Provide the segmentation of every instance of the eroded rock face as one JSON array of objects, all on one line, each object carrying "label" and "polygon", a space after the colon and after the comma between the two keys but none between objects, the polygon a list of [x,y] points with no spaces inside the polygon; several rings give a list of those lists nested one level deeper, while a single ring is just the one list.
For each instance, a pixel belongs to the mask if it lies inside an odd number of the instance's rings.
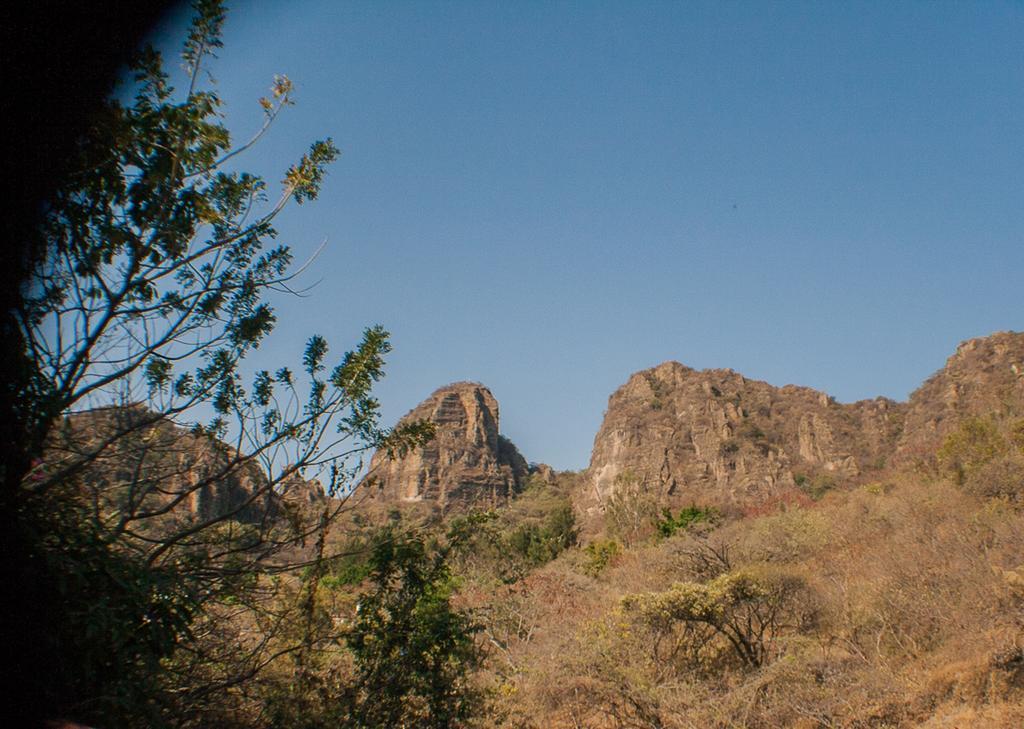
[{"label": "eroded rock face", "polygon": [[86,464],[78,470],[83,488],[93,491],[105,504],[105,509],[177,520],[188,519],[202,522],[222,517],[244,522],[260,522],[277,513],[283,503],[310,505],[325,498],[322,487],[316,481],[306,481],[296,474],[274,485],[257,462],[243,457],[229,446],[206,435],[198,435],[140,406],[102,408],[69,416],[56,428],[49,445],[47,460],[54,469],[81,462]]},{"label": "eroded rock face", "polygon": [[665,504],[686,502],[748,504],[766,500],[808,478],[849,478],[887,465],[905,463],[924,454],[933,454],[945,436],[970,416],[1021,417],[1024,413],[1024,334],[1004,332],[962,343],[943,368],[912,394],[907,404],[881,398],[842,405],[820,391],[794,386],[778,387],[748,379],[730,370],[694,370],[672,361],[635,374],[611,396],[603,423],[596,437],[580,506],[589,512],[601,507],[623,477],[640,479]]},{"label": "eroded rock face", "polygon": [[432,421],[437,427],[435,438],[421,449],[414,450],[401,458],[392,458],[382,451],[374,454],[364,485],[370,487],[378,498],[399,501],[432,501],[442,508],[459,505],[480,504],[496,505],[507,502],[528,472],[527,463],[513,444],[499,433],[499,410],[497,402],[489,390],[481,384],[462,382],[440,388],[403,418],[400,423],[423,420]]},{"label": "eroded rock face", "polygon": [[961,343],[942,368],[910,395],[905,427],[899,441],[896,462],[911,462],[934,452],[942,442],[964,419],[975,416],[1024,417],[1024,333],[1000,332],[987,337],[972,339]]},{"label": "eroded rock face", "polygon": [[760,501],[796,485],[796,478],[820,472],[844,476],[855,475],[891,450],[899,433],[903,406],[883,398],[846,405],[838,404],[824,393],[797,386],[778,387],[748,379],[730,369],[695,371],[674,361],[635,374],[611,396],[605,418],[596,437],[586,480],[590,493],[583,496],[587,507],[601,506],[622,478],[639,478],[664,503],[700,502],[741,503]]}]

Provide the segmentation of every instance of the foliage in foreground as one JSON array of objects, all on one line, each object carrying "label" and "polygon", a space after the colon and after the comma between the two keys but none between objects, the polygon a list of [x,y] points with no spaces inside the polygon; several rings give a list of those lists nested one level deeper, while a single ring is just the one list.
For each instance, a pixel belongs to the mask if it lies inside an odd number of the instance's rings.
[{"label": "foliage in foreground", "polygon": [[[275,316],[263,295],[288,283],[291,255],[286,246],[271,247],[274,218],[287,202],[313,200],[336,149],[320,141],[286,173],[281,194],[271,202],[265,181],[225,166],[239,151],[218,118],[219,98],[202,84],[202,64],[218,46],[223,13],[218,2],[201,2],[184,53],[191,88],[177,96],[154,53],[136,63],[136,98],[127,106],[112,101],[81,144],[74,174],[53,201],[41,233],[46,252],[19,314],[32,371],[20,385],[23,451],[3,464],[10,559],[17,567],[12,609],[21,619],[6,648],[28,662],[7,687],[41,708],[107,726],[458,726],[484,715],[490,725],[556,727],[934,725],[1024,724],[1024,518],[1024,438],[1021,424],[975,418],[951,435],[936,457],[943,479],[897,475],[877,488],[847,489],[827,480],[805,483],[816,502],[723,522],[696,508],[658,518],[656,498],[637,478],[624,473],[606,514],[612,536],[576,551],[577,527],[564,488],[536,483],[503,513],[455,521],[447,537],[389,529],[338,555],[327,547],[340,501],[278,519],[244,520],[235,512],[181,520],[167,516],[205,488],[255,467],[263,474],[247,506],[265,502],[306,466],[328,474],[328,490],[340,496],[352,470],[342,456],[376,446],[406,447],[429,435],[421,430],[389,435],[379,428],[372,386],[382,374],[388,335],[376,327],[332,368],[323,339],[312,337],[299,366],[259,369],[243,382],[241,365],[273,328]],[[188,436],[219,451],[211,469],[195,483],[174,474],[175,451],[186,438],[162,428],[199,407],[210,407],[215,416]],[[118,407],[104,438],[81,439],[53,429],[69,410],[142,402],[146,407]],[[268,126],[290,101],[290,83],[280,78],[263,104]],[[485,711],[476,683],[492,687]]]},{"label": "foliage in foreground", "polygon": [[[480,658],[475,638],[477,627],[466,613],[454,607],[451,600],[455,585],[449,563],[451,552],[461,548],[461,535],[454,531],[442,537],[407,531],[394,524],[373,533],[364,551],[354,553],[365,577],[356,584],[319,578],[317,569],[306,575],[308,621],[302,650],[289,657],[290,668],[280,673],[276,687],[272,682],[265,701],[271,726],[306,727],[349,727],[363,729],[397,726],[427,729],[464,726],[478,708],[478,696],[468,677]],[[342,573],[350,577],[356,574],[351,561]]]},{"label": "foliage in foreground", "polygon": [[[15,384],[21,442],[3,463],[4,540],[17,591],[10,606],[5,646],[19,663],[8,689],[24,703],[10,721],[26,724],[63,715],[101,726],[202,725],[250,686],[273,658],[271,643],[282,655],[302,650],[301,641],[286,643],[297,610],[285,600],[290,577],[308,558],[307,544],[337,519],[361,453],[378,446],[403,450],[429,438],[429,428],[418,425],[390,433],[380,427],[373,391],[390,347],[387,331],[371,326],[355,348],[331,363],[326,340],[312,336],[298,365],[248,369],[243,366],[277,323],[268,295],[290,289],[292,252],[277,242],[274,221],[287,204],[313,201],[338,150],[329,139],[318,141],[286,172],[276,194],[263,178],[236,169],[239,156],[258,141],[292,100],[289,79],[277,77],[261,106],[265,124],[251,140],[233,145],[206,65],[218,50],[225,13],[219,0],[195,0],[193,21],[183,46],[184,89],[175,89],[158,53],[149,48],[131,66],[131,87],[104,105],[76,146],[66,179],[50,201],[38,231],[40,256],[16,311],[27,364]],[[328,496],[313,509],[292,508],[282,498],[291,483],[313,474],[322,477]],[[201,507],[211,492],[234,480],[247,482],[244,498],[214,508]],[[198,420],[190,432],[175,423]]]}]

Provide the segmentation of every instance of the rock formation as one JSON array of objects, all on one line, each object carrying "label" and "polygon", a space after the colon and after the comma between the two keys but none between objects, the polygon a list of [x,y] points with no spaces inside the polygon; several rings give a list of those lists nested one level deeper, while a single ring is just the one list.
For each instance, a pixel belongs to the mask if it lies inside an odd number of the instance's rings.
[{"label": "rock formation", "polygon": [[229,446],[209,436],[196,434],[140,406],[102,408],[75,414],[65,419],[51,439],[47,461],[53,469],[79,462],[86,464],[80,471],[82,485],[110,502],[108,508],[142,513],[166,511],[167,517],[203,520],[224,516],[244,522],[258,522],[277,512],[283,502],[305,506],[324,499],[323,488],[316,482],[309,482],[294,474],[274,487],[258,462],[244,458]]},{"label": "rock formation", "polygon": [[697,371],[675,362],[668,362],[636,374],[611,396],[605,418],[596,437],[586,481],[591,492],[583,497],[592,506],[602,504],[622,477],[635,477],[646,483],[662,503],[712,501],[742,503],[761,500],[796,485],[796,479],[818,471],[846,477],[857,474],[892,448],[898,434],[902,406],[883,398],[841,406],[824,393],[797,386],[778,387],[746,378],[730,369]]},{"label": "rock formation", "polygon": [[425,420],[436,424],[436,436],[432,441],[400,458],[390,458],[386,452],[374,453],[367,478],[363,482],[378,498],[397,501],[431,501],[443,509],[456,505],[481,504],[496,505],[507,502],[528,472],[527,464],[514,445],[499,433],[499,405],[487,387],[475,383],[460,382],[440,388],[403,418],[400,423]]},{"label": "rock formation", "polygon": [[944,438],[966,418],[974,416],[1024,417],[1024,333],[1000,332],[990,336],[964,341],[947,361],[945,367],[934,374],[910,396],[904,429],[898,444],[897,461],[908,462],[934,452]]},{"label": "rock formation", "polygon": [[760,502],[814,479],[847,479],[931,449],[966,416],[985,413],[1024,414],[1024,334],[1004,333],[963,343],[944,368],[914,393],[907,404],[881,398],[842,405],[820,391],[790,385],[779,387],[746,378],[730,369],[697,371],[672,361],[635,374],[611,396],[605,418],[597,435],[579,504],[586,512],[601,507],[623,478],[639,479],[663,503],[747,504]]},{"label": "rock formation", "polygon": [[[698,371],[672,361],[635,374],[611,396],[576,503],[583,512],[597,512],[624,479],[637,479],[664,505],[706,504],[747,505],[765,501],[803,485],[853,479],[890,465],[907,465],[933,456],[944,438],[970,416],[1024,417],[1024,334],[1005,332],[963,342],[952,357],[902,404],[882,397],[843,405],[822,392],[799,386],[778,387],[723,369]],[[117,433],[126,432],[83,472],[84,479],[123,499],[146,499],[132,508],[173,502],[175,513],[202,520],[227,513],[242,521],[257,521],[286,503],[302,508],[326,498],[320,485],[295,476],[271,489],[265,472],[254,462],[231,466],[238,456],[231,448],[207,436],[194,434],[139,407],[103,408],[70,417],[60,429],[49,449],[54,466],[74,460]],[[426,502],[444,510],[463,505],[499,505],[511,498],[530,470],[514,445],[499,433],[499,405],[486,386],[463,382],[441,387],[400,421],[428,420],[438,427],[434,441],[398,459],[376,452],[363,485],[384,502]],[[538,476],[551,481],[550,468],[537,466]]]}]

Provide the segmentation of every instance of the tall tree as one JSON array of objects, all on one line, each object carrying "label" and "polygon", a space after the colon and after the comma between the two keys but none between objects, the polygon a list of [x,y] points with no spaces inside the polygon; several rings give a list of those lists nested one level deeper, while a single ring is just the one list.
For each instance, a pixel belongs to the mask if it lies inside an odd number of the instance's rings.
[{"label": "tall tree", "polygon": [[[313,519],[283,519],[282,491],[304,473],[319,472],[327,482],[327,495],[344,497],[362,452],[375,447],[404,449],[429,437],[429,429],[415,425],[391,432],[381,428],[371,386],[382,376],[389,335],[379,327],[368,328],[358,346],[329,365],[326,340],[314,335],[301,355],[302,366],[259,369],[246,381],[240,366],[273,329],[276,319],[266,294],[289,289],[293,257],[288,245],[278,244],[274,221],[286,206],[314,200],[337,149],[330,139],[318,141],[286,172],[277,191],[261,177],[236,169],[241,155],[259,141],[293,99],[291,82],[278,76],[261,104],[263,124],[253,138],[233,146],[207,66],[220,44],[225,12],[219,0],[198,0],[181,56],[186,74],[184,90],[173,86],[158,52],[146,48],[131,65],[131,88],[105,103],[75,147],[68,174],[46,209],[34,248],[42,252],[15,314],[24,348],[16,417],[23,436],[3,463],[3,508],[14,524],[7,538],[11,582],[20,588],[7,625],[11,649],[21,662],[14,691],[28,703],[22,719],[61,712],[107,724],[152,726],[168,720],[170,697],[195,699],[251,678],[264,663],[263,643],[231,645],[226,627],[246,606],[255,625],[259,577],[301,566],[281,555],[335,518],[344,499],[327,500]],[[184,510],[210,487],[237,478],[247,478],[246,497],[221,508]],[[192,469],[181,454],[187,449],[202,454],[204,469]],[[207,412],[188,432],[177,425]]]}]

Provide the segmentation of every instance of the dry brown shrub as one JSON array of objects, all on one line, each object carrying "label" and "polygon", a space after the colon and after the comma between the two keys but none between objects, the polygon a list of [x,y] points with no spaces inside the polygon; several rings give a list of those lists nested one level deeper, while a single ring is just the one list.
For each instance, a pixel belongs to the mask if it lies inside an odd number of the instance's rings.
[{"label": "dry brown shrub", "polygon": [[977,467],[966,476],[963,486],[966,491],[986,498],[1002,498],[1019,503],[1024,501],[1024,456],[1014,453],[997,457]]},{"label": "dry brown shrub", "polygon": [[921,690],[915,702],[926,709],[951,704],[976,707],[988,704],[1018,700],[1024,687],[1024,656],[1018,648],[1008,652],[1004,651],[971,654],[968,658],[941,664],[923,673]]},{"label": "dry brown shrub", "polygon": [[[629,548],[595,580],[580,571],[577,556],[568,553],[522,582],[517,610],[529,609],[537,626],[530,638],[514,644],[516,671],[504,670],[494,726],[517,727],[928,727],[1020,726],[1024,694],[1024,513],[1008,499],[983,498],[950,482],[909,473],[883,473],[869,486],[832,493],[810,507],[787,505],[757,516],[732,518],[708,533],[682,535]],[[623,594],[662,592],[677,582],[708,583],[721,574],[765,564],[802,576],[814,597],[816,621],[781,625],[768,661],[757,669],[712,653],[701,667],[672,641],[694,637],[671,631],[658,639],[616,611]]]},{"label": "dry brown shrub", "polygon": [[921,729],[1017,729],[1024,725],[1024,706],[1019,703],[1000,703],[978,707],[953,703],[947,706],[940,707],[932,717],[918,725]]}]

